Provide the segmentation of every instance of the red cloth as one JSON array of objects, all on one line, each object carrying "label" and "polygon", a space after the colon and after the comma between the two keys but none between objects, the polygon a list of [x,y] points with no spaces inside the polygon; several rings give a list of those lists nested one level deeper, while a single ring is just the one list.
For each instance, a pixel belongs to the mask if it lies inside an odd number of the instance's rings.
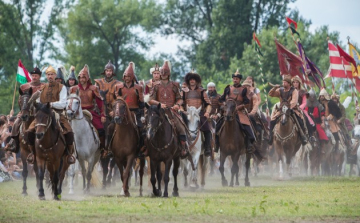
[{"label": "red cloth", "polygon": [[[316,125],[316,129],[318,133],[320,141],[321,140],[329,140],[324,130],[321,126],[321,124],[317,123]],[[315,107],[313,113],[314,120],[315,119],[322,118],[320,117],[324,114],[319,114],[319,112],[318,107]]]},{"label": "red cloth", "polygon": [[92,115],[93,116],[92,123],[96,129],[102,129],[104,128],[102,123],[101,120],[101,115],[100,115],[95,111],[93,110],[94,106],[88,106],[86,107],[82,107],[83,110],[88,110]]}]

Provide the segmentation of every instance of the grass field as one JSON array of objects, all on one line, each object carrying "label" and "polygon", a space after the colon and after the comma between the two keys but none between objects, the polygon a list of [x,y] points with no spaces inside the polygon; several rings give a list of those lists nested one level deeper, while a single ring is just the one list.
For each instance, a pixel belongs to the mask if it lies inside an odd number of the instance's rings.
[{"label": "grass field", "polygon": [[[208,184],[205,189],[193,192],[180,186],[180,198],[152,198],[146,186],[144,191],[145,197],[138,197],[138,187],[131,186],[131,198],[126,198],[118,196],[120,192],[120,183],[104,191],[93,187],[90,195],[84,195],[81,190],[81,185],[76,186],[76,195],[68,195],[66,186],[63,191],[62,201],[54,201],[49,190],[46,191],[46,201],[38,201],[34,178],[29,180],[29,196],[25,197],[21,195],[22,181],[0,183],[0,222],[188,222],[238,222],[242,221],[251,222],[287,222],[291,221],[300,222],[360,222],[360,178],[354,177],[329,178],[321,177],[296,177],[283,181],[277,181],[268,176],[250,177],[251,187],[245,189],[243,178],[239,183],[243,186],[231,188],[221,186],[220,176],[208,177]],[[172,185],[170,185],[169,195],[172,191]]]}]

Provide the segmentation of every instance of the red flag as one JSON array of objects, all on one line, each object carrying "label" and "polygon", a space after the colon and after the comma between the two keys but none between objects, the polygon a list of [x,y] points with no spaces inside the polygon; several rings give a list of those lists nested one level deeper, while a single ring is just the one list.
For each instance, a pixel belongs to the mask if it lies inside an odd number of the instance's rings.
[{"label": "red flag", "polygon": [[253,36],[253,38],[257,43],[259,46],[260,48],[261,46],[261,45],[254,31]]},{"label": "red flag", "polygon": [[358,92],[360,92],[360,78],[356,76],[352,78],[356,79],[355,80],[355,86]]},{"label": "red flag", "polygon": [[288,17],[286,17],[287,23],[288,21],[288,23],[290,27],[292,23],[293,24],[295,28],[296,31],[297,27],[297,23],[293,20]]},{"label": "red flag", "polygon": [[[351,66],[346,60],[341,58],[340,55],[338,48],[329,40],[328,43],[329,54],[330,62],[330,71],[329,75],[330,77],[347,78],[347,77],[352,78],[352,73]],[[344,68],[345,66],[345,70],[344,72]]]},{"label": "red flag", "polygon": [[357,65],[354,59],[355,58],[353,58],[348,54],[337,44],[337,48],[339,52],[340,56],[341,56],[348,62],[353,64],[355,68],[355,72],[358,73],[357,69]]},{"label": "red flag", "polygon": [[279,65],[281,74],[289,74],[292,76],[298,76],[303,80],[301,81],[305,82],[303,75],[301,71],[302,67],[302,62],[301,58],[293,53],[287,49],[276,40],[275,41],[277,49],[277,50]]}]

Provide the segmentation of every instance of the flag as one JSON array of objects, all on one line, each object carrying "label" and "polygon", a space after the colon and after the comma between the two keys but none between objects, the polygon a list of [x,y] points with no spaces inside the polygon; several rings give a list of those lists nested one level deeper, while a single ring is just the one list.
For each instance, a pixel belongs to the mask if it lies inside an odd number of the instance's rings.
[{"label": "flag", "polygon": [[[343,78],[352,77],[352,73],[351,66],[345,59],[343,60],[340,56],[340,54],[337,47],[329,40],[328,43],[329,54],[330,64],[330,72],[329,77],[334,77]],[[344,69],[345,66],[345,71]]]},{"label": "flag", "polygon": [[260,56],[264,56],[263,55],[258,45],[256,43],[255,46],[255,50]]},{"label": "flag", "polygon": [[358,71],[356,67],[356,63],[353,57],[352,57],[348,54],[337,44],[337,47],[339,51],[340,56],[344,58],[347,62],[351,63],[355,68],[355,72],[358,73]]},{"label": "flag", "polygon": [[281,44],[276,40],[275,41],[277,50],[279,65],[281,74],[289,74],[292,76],[299,76],[305,84],[305,80],[302,71],[301,73],[302,67],[302,62],[301,58],[293,53],[287,49]]},{"label": "flag", "polygon": [[355,73],[356,68],[359,71],[360,69],[360,55],[357,51],[355,47],[350,43],[348,43],[349,45],[349,53],[352,58],[354,58],[354,59],[356,63],[356,67],[353,64],[352,67],[353,76],[360,76],[359,72]]},{"label": "flag", "polygon": [[260,41],[258,39],[254,31],[253,36],[253,38],[256,42],[259,47],[261,47]]},{"label": "flag", "polygon": [[288,17],[286,17],[287,22],[290,27],[292,27],[293,25],[295,31],[297,28],[297,23],[293,20]]},{"label": "flag", "polygon": [[293,28],[295,27],[290,26],[290,28],[292,32],[292,34],[297,34],[300,38],[300,34],[296,31],[297,30]]},{"label": "flag", "polygon": [[356,76],[352,78],[356,79],[355,80],[355,87],[359,93],[360,91],[360,77]]},{"label": "flag", "polygon": [[31,77],[26,69],[22,63],[20,59],[19,59],[17,72],[17,76],[16,79],[20,84],[24,84],[31,81]]}]

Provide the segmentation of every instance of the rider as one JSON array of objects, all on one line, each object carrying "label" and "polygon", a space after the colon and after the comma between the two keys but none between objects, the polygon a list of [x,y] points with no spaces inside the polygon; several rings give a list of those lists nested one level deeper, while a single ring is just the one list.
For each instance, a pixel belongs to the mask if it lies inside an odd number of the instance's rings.
[{"label": "rider", "polygon": [[[246,147],[249,152],[251,150],[252,144],[255,140],[255,136],[253,131],[250,126],[251,124],[245,106],[250,103],[249,99],[247,97],[247,89],[240,84],[242,76],[237,69],[236,71],[232,76],[233,81],[233,85],[228,85],[224,90],[223,94],[218,101],[225,102],[227,98],[231,98],[236,100],[237,107],[236,108],[238,116],[236,116],[241,125],[241,128],[244,132],[246,136]],[[220,129],[224,122],[223,117],[216,123],[216,130],[215,141],[216,145],[215,148],[215,152],[218,152],[219,148],[219,138],[218,134]]]},{"label": "rider", "polygon": [[340,100],[340,96],[338,95],[334,92],[331,96],[331,99],[337,104],[340,109],[341,113],[341,119],[340,117],[337,121],[338,126],[339,125],[342,132],[346,138],[345,143],[348,148],[352,147],[351,146],[350,144],[351,140],[350,136],[349,136],[347,128],[345,125],[346,114],[346,110],[344,106],[340,103],[339,98]]},{"label": "rider", "polygon": [[[114,78],[116,75],[114,71],[115,69],[114,65],[113,65],[110,60],[105,66],[104,70],[101,74],[106,76],[103,78],[99,79],[95,79],[95,84],[99,89],[100,90],[105,91],[109,90],[108,91],[106,95],[106,109],[108,114],[104,114],[105,116],[106,117],[101,117],[101,122],[104,123],[108,120],[110,120],[112,115],[112,105],[115,100],[115,86],[121,82],[117,80]],[[107,152],[107,156],[111,156],[111,151],[109,150],[107,145],[105,145],[105,149]],[[111,134],[113,133],[106,130],[106,137],[109,137],[109,135],[113,135]],[[104,109],[105,112],[105,106],[103,109]]]},{"label": "rider", "polygon": [[211,102],[206,94],[206,90],[201,87],[201,79],[200,75],[192,71],[185,75],[185,81],[187,85],[187,88],[183,90],[182,98],[184,103],[183,102],[183,106],[186,111],[187,106],[193,106],[197,109],[200,107],[202,107],[200,114],[200,124],[199,122],[200,130],[203,132],[205,140],[204,145],[204,156],[211,156],[211,133],[208,121],[207,120],[209,119],[211,110]]},{"label": "rider", "polygon": [[152,90],[155,83],[159,81],[160,81],[160,69],[157,63],[156,64],[153,68],[150,68],[150,73],[153,77],[153,78],[145,82],[145,89],[144,94],[150,94]]},{"label": "rider", "polygon": [[75,73],[75,68],[76,67],[72,66],[71,65],[70,72],[69,76],[65,84],[67,88],[70,88],[74,86],[78,85],[78,81],[76,80]]},{"label": "rider", "polygon": [[216,88],[216,87],[215,83],[211,82],[210,81],[207,85],[207,94],[209,99],[211,103],[211,108],[210,117],[215,120],[217,120],[220,116],[221,118],[220,111],[220,104],[219,100],[221,96],[221,95],[217,93]]},{"label": "rider", "polygon": [[325,151],[325,143],[329,140],[324,130],[321,125],[322,121],[322,119],[324,116],[324,108],[319,102],[316,98],[316,96],[315,92],[312,88],[309,92],[309,96],[308,97],[306,106],[304,110],[305,111],[307,112],[314,121],[316,125],[316,129],[320,143],[320,147],[323,154]]},{"label": "rider", "polygon": [[65,70],[63,66],[61,66],[57,69],[56,78],[55,76],[55,81],[63,85],[65,85],[65,81],[64,76]]},{"label": "rider", "polygon": [[105,144],[105,133],[103,125],[101,121],[101,117],[104,117],[103,106],[99,92],[99,90],[96,86],[92,84],[90,77],[89,68],[86,64],[83,69],[79,72],[78,77],[80,83],[77,85],[70,88],[70,94],[77,93],[75,92],[79,91],[79,96],[81,100],[81,106],[82,110],[86,110],[90,112],[92,116],[92,125],[96,128],[99,135],[100,143],[100,148],[104,148]]},{"label": "rider", "polygon": [[[19,131],[21,123],[21,112],[19,112],[15,121],[11,132],[11,136],[12,140],[7,144],[7,150],[8,150],[12,152],[18,153],[20,148],[19,143]],[[45,84],[40,82],[41,74],[41,70],[37,67],[35,67],[30,73],[32,78],[31,82],[21,85],[20,88],[22,92],[27,92],[31,87],[33,95],[36,92],[41,89],[41,87]]]},{"label": "rider", "polygon": [[[289,75],[284,75],[283,78],[283,87],[279,87],[281,86],[279,85],[274,86],[270,91],[269,94],[270,97],[276,97],[280,98],[280,103],[283,103],[285,101],[289,103],[290,105],[291,117],[296,118],[297,122],[295,121],[296,125],[300,125],[296,127],[298,127],[302,144],[305,145],[307,142],[307,138],[303,131],[305,127],[303,121],[302,115],[298,107],[298,90],[291,86],[291,76]],[[273,141],[273,130],[277,122],[277,120],[281,114],[281,110],[277,110],[271,118],[270,126],[270,130],[269,145],[272,145]]]},{"label": "rider", "polygon": [[174,124],[175,126],[175,131],[177,132],[178,138],[182,146],[181,151],[181,157],[184,158],[189,154],[187,142],[187,137],[184,123],[180,116],[172,110],[178,111],[183,102],[181,98],[180,91],[179,83],[174,81],[170,81],[171,67],[170,62],[166,60],[160,70],[160,81],[155,83],[153,90],[151,94],[149,104],[152,105],[156,105],[160,104]]},{"label": "rider", "polygon": [[[123,75],[124,83],[117,84],[115,90],[117,97],[123,97],[126,102],[128,106],[130,111],[136,115],[136,124],[138,128],[140,139],[138,150],[139,156],[144,156],[140,152],[140,150],[144,145],[145,130],[143,126],[144,118],[144,106],[145,108],[144,100],[143,89],[141,85],[135,83],[136,79],[135,74],[135,64],[132,62],[130,62]],[[110,133],[114,131],[115,124],[111,123],[108,128]],[[107,141],[110,142],[112,135],[109,135]]]},{"label": "rider", "polygon": [[[61,127],[62,127],[68,151],[67,160],[68,164],[72,164],[75,163],[75,158],[72,154],[74,153],[74,137],[72,129],[68,121],[64,115],[63,116],[63,111],[66,106],[67,96],[67,92],[66,87],[59,83],[55,81],[56,73],[55,69],[50,65],[45,71],[48,82],[41,87],[41,92],[39,98],[36,100],[42,103],[50,103],[50,107],[57,113],[59,114]],[[35,119],[30,125],[26,132],[27,136],[27,142],[31,152],[27,158],[28,163],[34,163],[35,159],[34,155],[35,133]]]}]

